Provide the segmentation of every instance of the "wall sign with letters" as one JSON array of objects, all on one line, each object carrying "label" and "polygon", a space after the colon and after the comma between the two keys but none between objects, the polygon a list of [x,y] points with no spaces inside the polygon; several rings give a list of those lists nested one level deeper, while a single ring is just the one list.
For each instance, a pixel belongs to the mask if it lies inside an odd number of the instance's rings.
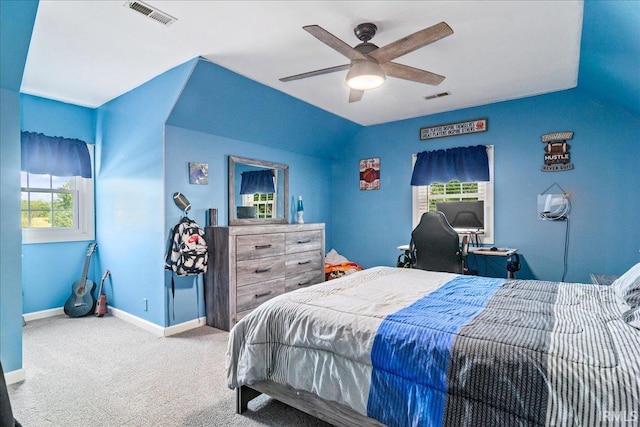
[{"label": "wall sign with letters", "polygon": [[488,119],[478,119],[470,121],[446,124],[430,127],[420,128],[420,140],[424,140],[443,137],[453,136],[486,131]]},{"label": "wall sign with letters", "polygon": [[542,142],[547,144],[545,148],[544,162],[544,166],[541,167],[542,171],[561,171],[570,170],[574,168],[573,164],[570,163],[570,154],[569,152],[570,146],[566,141],[573,138],[573,132],[566,131],[564,132],[558,132],[542,135]]},{"label": "wall sign with letters", "polygon": [[360,162],[359,174],[360,176],[360,190],[376,190],[380,189],[380,158],[370,158],[368,159],[361,159]]}]

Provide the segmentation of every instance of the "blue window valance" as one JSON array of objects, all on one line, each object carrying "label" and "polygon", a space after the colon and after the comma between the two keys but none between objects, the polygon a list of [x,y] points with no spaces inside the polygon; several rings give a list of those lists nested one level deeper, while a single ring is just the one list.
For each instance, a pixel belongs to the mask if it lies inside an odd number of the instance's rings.
[{"label": "blue window valance", "polygon": [[244,172],[242,174],[240,194],[248,194],[263,193],[267,194],[271,193],[275,193],[273,170],[267,169],[269,170],[250,171]]},{"label": "blue window valance", "polygon": [[462,147],[448,149],[444,150],[426,151],[418,153],[413,172],[411,182],[411,186],[417,186],[430,185],[434,183],[446,183],[453,180],[457,180],[461,182],[490,181],[488,157],[485,145],[478,145],[478,146]]},{"label": "blue window valance", "polygon": [[39,133],[22,131],[21,136],[21,170],[32,174],[47,174],[64,177],[71,176],[80,176],[86,178],[91,178],[92,174],[91,161],[86,142],[76,139],[71,139],[59,137],[52,137]]}]

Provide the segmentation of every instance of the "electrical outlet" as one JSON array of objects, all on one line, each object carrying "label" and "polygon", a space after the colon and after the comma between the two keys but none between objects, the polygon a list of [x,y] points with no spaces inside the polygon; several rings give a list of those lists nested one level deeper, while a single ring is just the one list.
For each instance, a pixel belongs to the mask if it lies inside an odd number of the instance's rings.
[{"label": "electrical outlet", "polygon": [[143,309],[144,311],[148,311],[148,302],[147,298],[143,298]]}]

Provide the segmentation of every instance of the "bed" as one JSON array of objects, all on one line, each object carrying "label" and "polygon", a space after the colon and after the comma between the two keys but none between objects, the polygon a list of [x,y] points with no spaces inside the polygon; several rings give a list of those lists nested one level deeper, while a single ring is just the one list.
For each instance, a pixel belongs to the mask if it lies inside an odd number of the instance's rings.
[{"label": "bed", "polygon": [[407,426],[616,425],[639,425],[640,411],[640,263],[611,286],[490,278],[390,267],[376,267],[274,298],[241,320],[230,332],[227,354],[227,385],[237,390],[237,411],[244,412],[248,401],[262,392],[335,425]]}]

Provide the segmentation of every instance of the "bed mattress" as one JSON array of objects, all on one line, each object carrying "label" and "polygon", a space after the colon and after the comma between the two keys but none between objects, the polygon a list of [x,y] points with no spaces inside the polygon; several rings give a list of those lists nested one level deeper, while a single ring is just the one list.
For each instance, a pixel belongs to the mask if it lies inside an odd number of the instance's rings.
[{"label": "bed mattress", "polygon": [[227,384],[232,388],[267,380],[310,392],[323,399],[336,402],[390,426],[567,425],[613,425],[620,422],[639,423],[640,333],[621,320],[622,309],[608,286],[489,278],[388,267],[376,267],[318,285],[286,294],[268,301],[238,323],[230,333],[227,360]]}]

